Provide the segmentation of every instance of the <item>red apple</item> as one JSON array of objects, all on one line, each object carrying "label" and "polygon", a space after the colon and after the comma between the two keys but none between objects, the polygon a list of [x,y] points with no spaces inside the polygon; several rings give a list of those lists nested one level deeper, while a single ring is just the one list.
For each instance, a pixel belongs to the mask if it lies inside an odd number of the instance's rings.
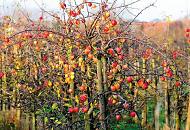
[{"label": "red apple", "polygon": [[135,117],[136,116],[136,112],[130,112],[130,117]]},{"label": "red apple", "polygon": [[145,82],[142,87],[145,91],[148,87],[148,84],[149,83]]},{"label": "red apple", "polygon": [[129,108],[129,104],[128,103],[124,103],[123,105],[124,109],[128,109]]},{"label": "red apple", "polygon": [[45,54],[42,58],[43,61],[46,62],[48,58],[47,54],[46,56]]},{"label": "red apple", "polygon": [[165,60],[162,62],[162,66],[165,67],[167,66],[167,62]]},{"label": "red apple", "polygon": [[114,91],[112,92],[116,91],[116,87],[114,85],[112,86],[111,87],[111,91]]},{"label": "red apple", "polygon": [[44,87],[47,87],[48,85],[48,80],[45,80],[43,84]]},{"label": "red apple", "polygon": [[113,100],[110,96],[110,98],[108,98],[108,105],[111,105],[109,106],[113,105]]},{"label": "red apple", "polygon": [[188,32],[185,36],[187,37],[185,38],[189,38],[190,36],[190,34]]},{"label": "red apple", "polygon": [[85,91],[86,90],[86,86],[82,85],[79,87],[80,91]]},{"label": "red apple", "polygon": [[119,90],[120,89],[120,85],[118,84],[113,85],[115,86],[116,90]]},{"label": "red apple", "polygon": [[35,25],[33,21],[31,25],[32,26],[34,26]]},{"label": "red apple", "polygon": [[9,38],[5,38],[4,40],[7,44],[8,42],[9,44],[10,40]]},{"label": "red apple", "polygon": [[83,114],[84,113],[88,112],[88,108],[87,107],[83,107],[82,110]]},{"label": "red apple", "polygon": [[91,7],[92,6],[92,2],[88,2],[88,6]]},{"label": "red apple", "polygon": [[2,72],[0,72],[0,77],[1,79],[4,75],[4,73]]},{"label": "red apple", "polygon": [[127,82],[130,83],[134,80],[133,79],[130,75],[128,78],[127,76]]},{"label": "red apple", "polygon": [[84,51],[85,54],[88,55],[90,53],[92,48],[90,47],[92,46],[87,46]]},{"label": "red apple", "polygon": [[77,15],[77,13],[76,12],[71,10],[69,14],[71,15],[69,16],[76,17]]},{"label": "red apple", "polygon": [[87,56],[90,52],[90,50],[89,49],[85,49],[84,52]]},{"label": "red apple", "polygon": [[113,68],[116,68],[118,64],[117,62],[113,62],[112,65]]},{"label": "red apple", "polygon": [[166,71],[164,72],[168,73],[172,70],[168,67],[163,69]]},{"label": "red apple", "polygon": [[78,14],[76,15],[80,15],[81,13],[82,12],[78,9],[76,13]]},{"label": "red apple", "polygon": [[140,81],[139,79],[137,83],[139,87],[143,87],[144,83],[144,79],[140,79]]},{"label": "red apple", "polygon": [[76,25],[80,25],[80,20],[76,20],[75,23]]},{"label": "red apple", "polygon": [[79,108],[78,107],[74,107],[73,110],[74,113],[78,113],[79,112]]},{"label": "red apple", "polygon": [[43,16],[40,16],[39,19],[41,22],[43,20]]},{"label": "red apple", "polygon": [[111,48],[108,49],[108,54],[112,55],[113,57],[114,53],[114,50]]},{"label": "red apple", "polygon": [[187,27],[186,32],[190,32],[190,28],[188,28]]},{"label": "red apple", "polygon": [[64,2],[60,2],[60,6],[63,10],[64,9],[66,8],[66,4]]},{"label": "red apple", "polygon": [[124,56],[123,55],[119,55],[118,58],[119,60],[123,60],[124,58]]},{"label": "red apple", "polygon": [[121,120],[121,115],[117,114],[116,117],[117,122],[118,121]]},{"label": "red apple", "polygon": [[152,82],[150,78],[146,79],[146,82],[149,84]]},{"label": "red apple", "polygon": [[85,102],[87,99],[87,95],[86,94],[82,94],[81,96],[80,94],[80,100],[81,102]]},{"label": "red apple", "polygon": [[86,49],[91,50],[92,50],[92,47],[91,46],[87,46]]},{"label": "red apple", "polygon": [[104,27],[103,31],[106,33],[108,33],[110,29],[108,27]]},{"label": "red apple", "polygon": [[170,78],[174,75],[173,74],[172,71],[169,72],[165,74]]},{"label": "red apple", "polygon": [[73,89],[70,88],[68,91],[70,94],[73,93]]},{"label": "red apple", "polygon": [[124,69],[128,69],[128,65],[126,64],[121,67]]},{"label": "red apple", "polygon": [[117,21],[116,20],[112,20],[111,23],[112,26],[116,26],[117,25]]},{"label": "red apple", "polygon": [[70,113],[73,113],[74,111],[74,109],[72,107],[68,109],[69,114]]},{"label": "red apple", "polygon": [[41,69],[42,73],[46,73],[47,69],[46,67],[42,67]]},{"label": "red apple", "polygon": [[123,48],[117,47],[116,50],[118,54],[121,53],[122,49]]},{"label": "red apple", "polygon": [[176,87],[180,87],[181,86],[181,82],[180,81],[176,81],[175,85]]},{"label": "red apple", "polygon": [[89,52],[88,57],[89,59],[93,59],[93,55],[90,53]]},{"label": "red apple", "polygon": [[46,31],[43,33],[43,37],[46,38],[49,36],[49,32]]},{"label": "red apple", "polygon": [[166,81],[166,77],[162,76],[161,78],[160,76],[161,81]]}]

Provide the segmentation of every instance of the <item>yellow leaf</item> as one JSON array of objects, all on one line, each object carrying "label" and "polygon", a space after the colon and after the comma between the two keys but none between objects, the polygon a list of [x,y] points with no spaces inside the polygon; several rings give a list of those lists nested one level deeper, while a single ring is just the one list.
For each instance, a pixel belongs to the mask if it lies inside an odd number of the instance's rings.
[{"label": "yellow leaf", "polygon": [[58,107],[57,103],[53,103],[52,108],[53,109],[57,109]]},{"label": "yellow leaf", "polygon": [[45,124],[46,123],[48,122],[48,118],[46,116],[44,119]]},{"label": "yellow leaf", "polygon": [[77,103],[78,105],[79,103],[79,101],[78,96],[75,96],[75,100]]},{"label": "yellow leaf", "polygon": [[72,105],[67,103],[66,103],[62,106],[71,107],[72,107]]},{"label": "yellow leaf", "polygon": [[48,86],[51,87],[52,86],[52,82],[50,81],[48,81]]}]

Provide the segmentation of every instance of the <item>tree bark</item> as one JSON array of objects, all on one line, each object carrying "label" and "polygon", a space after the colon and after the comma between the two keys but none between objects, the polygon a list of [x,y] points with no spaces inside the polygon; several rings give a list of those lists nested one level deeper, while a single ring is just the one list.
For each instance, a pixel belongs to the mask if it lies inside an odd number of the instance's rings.
[{"label": "tree bark", "polygon": [[106,130],[107,130],[107,124],[105,120],[105,98],[103,93],[104,91],[103,85],[102,82],[103,84],[102,80],[103,82],[102,73],[102,65],[101,58],[98,58],[97,66],[97,70],[98,84],[97,88],[98,92],[99,96],[100,95],[99,99],[100,113],[100,117],[101,129]]},{"label": "tree bark", "polygon": [[[92,120],[92,116],[93,117],[92,113],[87,112],[84,117],[85,123],[85,130],[91,130],[92,128],[92,124],[91,126],[92,121],[91,123]],[[87,72],[88,80],[92,80],[91,71],[89,64],[88,66],[87,64]],[[91,91],[89,86],[87,88],[87,92],[89,98],[91,96]],[[86,103],[86,107],[87,105],[90,110],[90,106],[91,107],[89,103],[89,99],[88,99]]]},{"label": "tree bark", "polygon": [[[188,105],[188,109],[187,112],[188,110],[187,115],[186,126],[186,130],[190,130],[190,94],[189,92],[189,98]],[[188,79],[189,81],[188,82],[190,83],[190,61],[188,61]],[[190,60],[190,55],[189,58]]]},{"label": "tree bark", "polygon": [[[142,109],[142,122],[141,123],[142,127],[145,127],[147,124],[147,106],[146,97],[146,93],[145,91],[144,104],[144,105]],[[143,61],[142,65],[143,63],[142,68],[143,66],[142,70],[143,75],[144,74],[146,70],[146,62],[144,58],[143,60]]]},{"label": "tree bark", "polygon": [[[160,105],[158,101],[159,100],[157,95],[155,95],[154,100],[154,109],[153,113],[154,117],[154,122],[153,123],[155,130],[159,130],[160,125],[159,121],[160,109]],[[153,86],[156,91],[157,91],[158,87],[157,86],[157,79],[155,75],[153,78]],[[152,71],[155,72],[154,68],[155,70],[155,61],[153,58],[151,63],[152,65]]]},{"label": "tree bark", "polygon": [[169,100],[168,87],[170,85],[170,81],[168,81],[165,86],[165,123],[169,128]]},{"label": "tree bark", "polygon": [[190,130],[190,93],[189,95],[189,100],[188,105],[189,103],[188,108],[187,117],[186,126],[186,130]]}]

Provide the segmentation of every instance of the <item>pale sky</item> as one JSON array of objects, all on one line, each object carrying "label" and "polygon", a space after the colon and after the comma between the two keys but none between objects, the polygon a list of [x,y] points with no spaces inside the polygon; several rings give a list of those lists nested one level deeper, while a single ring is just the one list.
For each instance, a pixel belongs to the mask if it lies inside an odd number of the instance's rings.
[{"label": "pale sky", "polygon": [[[165,16],[170,16],[173,20],[181,18],[188,15],[190,18],[190,0],[158,0],[157,1],[155,4],[156,7],[152,7],[143,12],[138,18],[138,20],[145,21],[150,21],[156,19],[164,19],[167,17]],[[32,12],[31,16],[39,16],[40,14],[38,12],[39,9],[36,3],[36,2],[42,6],[47,10],[50,10],[56,12],[60,12],[59,3],[60,0],[0,0],[0,17],[7,14],[11,15],[12,14],[14,9],[20,7],[18,8],[24,9],[29,11],[27,12]],[[151,3],[152,3],[157,0],[142,0],[140,0],[142,1],[134,5],[133,6],[141,9],[147,6]],[[124,1],[130,3],[128,2],[137,1],[135,0],[118,0],[119,2],[118,4],[122,3]],[[137,13],[138,11],[133,10],[134,13]],[[91,1],[100,1],[98,0],[88,0]],[[130,18],[133,16],[130,16],[126,18]],[[45,3],[44,5],[41,3]],[[113,0],[108,0],[111,1]]]}]

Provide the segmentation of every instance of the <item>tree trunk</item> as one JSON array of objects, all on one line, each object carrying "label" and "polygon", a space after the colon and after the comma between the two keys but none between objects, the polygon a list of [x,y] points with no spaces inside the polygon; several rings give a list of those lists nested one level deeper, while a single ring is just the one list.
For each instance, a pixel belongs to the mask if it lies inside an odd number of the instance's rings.
[{"label": "tree trunk", "polygon": [[97,66],[97,70],[98,84],[97,88],[98,92],[99,96],[100,95],[99,99],[100,113],[100,117],[101,129],[106,130],[107,130],[107,125],[105,119],[105,99],[103,94],[104,90],[102,82],[103,81],[102,76],[102,65],[101,58],[98,58]]},{"label": "tree trunk", "polygon": [[32,113],[32,130],[37,130],[36,126],[37,128],[37,121],[36,114],[34,113]]},{"label": "tree trunk", "polygon": [[180,118],[178,110],[176,110],[175,114],[176,112],[176,127],[175,125],[176,129],[176,130],[180,130]]},{"label": "tree trunk", "polygon": [[[3,81],[2,86],[2,91],[3,89],[2,96],[3,94],[2,101],[3,99],[2,103],[3,102],[2,106],[2,110],[5,111],[6,107],[5,104],[6,106],[5,101],[6,91],[7,85],[6,78],[6,74],[5,74],[2,79],[2,83]],[[2,62],[3,60],[2,68],[2,72],[5,73],[6,71],[6,61],[7,63],[6,58],[6,56],[3,52],[2,54]]]},{"label": "tree trunk", "polygon": [[169,128],[169,99],[168,88],[170,84],[170,82],[169,80],[165,86],[165,123]]},{"label": "tree trunk", "polygon": [[190,93],[189,95],[189,101],[188,105],[189,103],[188,108],[187,117],[186,126],[186,130],[190,130]]},{"label": "tree trunk", "polygon": [[[157,95],[155,95],[154,100],[154,112],[153,110],[154,122],[153,123],[155,130],[159,130],[160,125],[159,121],[160,109],[160,105],[158,101],[159,100]],[[155,90],[156,92],[158,88],[157,85],[157,79],[155,75],[153,78],[153,86]],[[153,58],[151,63],[152,65],[152,70],[155,74],[155,61]]]},{"label": "tree trunk", "polygon": [[[26,116],[25,122],[21,122],[25,124],[25,128],[23,129],[28,130],[29,130],[30,124],[30,122],[29,117],[30,119],[29,113],[25,113],[25,117]],[[21,125],[23,125],[22,123]]]},{"label": "tree trunk", "polygon": [[[91,130],[92,128],[92,124],[91,126],[92,121],[91,123],[92,119],[92,113],[87,112],[84,117],[85,123],[85,130]],[[87,64],[87,75],[89,80],[92,80],[91,71],[89,64],[88,66]],[[87,88],[87,92],[89,98],[91,96],[91,91],[89,86]],[[88,99],[86,103],[86,107],[87,105],[89,109],[91,107],[89,103],[89,99]]]},{"label": "tree trunk", "polygon": [[[138,73],[140,70],[140,66],[139,59],[137,59],[135,64],[133,65],[136,66],[136,69],[135,73]],[[134,117],[134,122],[137,124],[141,125],[141,120],[140,122],[137,116]],[[136,100],[138,97],[138,88],[135,88],[134,99]],[[134,110],[136,110],[138,106],[136,105],[135,104]],[[132,85],[132,84],[130,83],[129,85],[131,89]],[[136,78],[139,79],[139,75],[137,75]]]},{"label": "tree trunk", "polygon": [[107,80],[107,76],[106,71],[107,71],[106,67],[107,63],[105,57],[102,58],[103,70],[103,81],[104,87],[104,91],[108,91]]},{"label": "tree trunk", "polygon": [[[103,86],[104,92],[107,92],[108,90],[107,77],[107,72],[106,74],[107,69],[106,68],[107,62],[105,57],[102,57],[102,62],[103,68],[102,66],[103,80]],[[105,111],[105,118],[107,115],[107,111],[105,110],[107,110],[106,106],[108,97],[106,94],[104,97]]]},{"label": "tree trunk", "polygon": [[[188,110],[187,115],[186,128],[186,130],[190,130],[190,94],[189,92],[189,98],[188,105],[188,109],[187,112]],[[190,83],[190,61],[188,61],[188,79],[189,81],[188,82]],[[190,55],[189,58],[190,60]]]},{"label": "tree trunk", "polygon": [[[146,93],[145,91],[144,104],[142,110],[142,122],[141,123],[142,127],[146,127],[147,123],[147,104],[146,97]],[[143,63],[142,68],[143,66],[142,71],[143,75],[146,71],[146,62],[144,58],[143,60],[143,61],[142,65]]]},{"label": "tree trunk", "polygon": [[[176,87],[174,87],[174,91],[175,97],[176,107],[174,112],[175,122],[175,130],[180,130],[180,119],[179,110],[181,110],[177,107],[180,105],[179,102],[179,95]],[[175,75],[177,75],[176,72],[176,70],[174,70]]]}]

